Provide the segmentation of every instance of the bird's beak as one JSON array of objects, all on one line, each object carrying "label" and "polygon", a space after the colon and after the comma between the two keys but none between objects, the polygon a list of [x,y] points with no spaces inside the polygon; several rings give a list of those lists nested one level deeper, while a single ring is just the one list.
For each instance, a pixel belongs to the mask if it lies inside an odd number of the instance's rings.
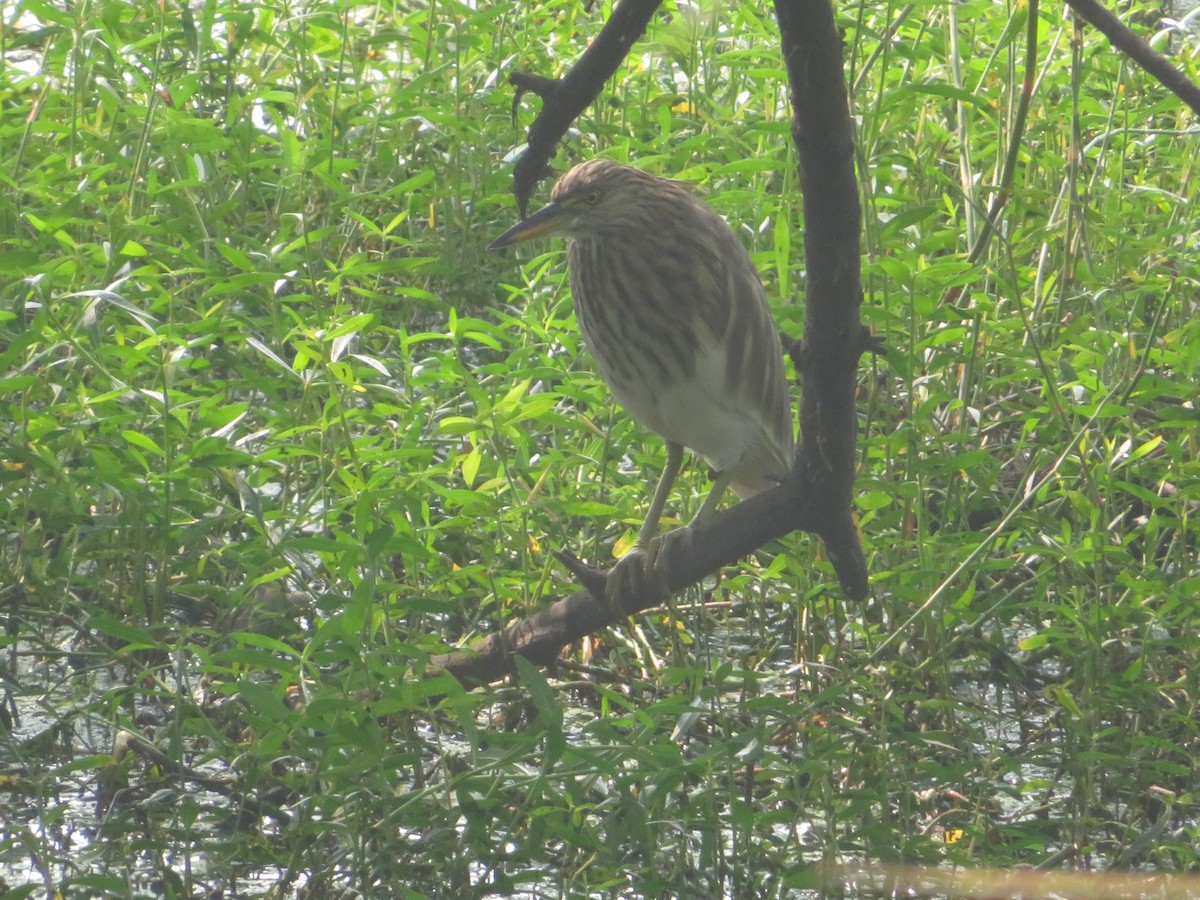
[{"label": "bird's beak", "polygon": [[557,232],[565,220],[567,211],[557,203],[550,203],[542,209],[510,228],[491,243],[487,249],[494,251],[540,236]]}]

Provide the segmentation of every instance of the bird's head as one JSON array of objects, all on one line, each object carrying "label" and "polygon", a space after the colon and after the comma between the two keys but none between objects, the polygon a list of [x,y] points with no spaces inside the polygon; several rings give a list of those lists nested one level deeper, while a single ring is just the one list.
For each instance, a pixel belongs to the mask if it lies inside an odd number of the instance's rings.
[{"label": "bird's head", "polygon": [[631,221],[647,211],[647,204],[664,191],[673,189],[677,183],[657,178],[638,169],[605,159],[595,159],[577,165],[561,177],[554,186],[549,204],[503,233],[489,246],[488,250],[498,250],[539,236],[560,236],[580,240],[627,234]]}]

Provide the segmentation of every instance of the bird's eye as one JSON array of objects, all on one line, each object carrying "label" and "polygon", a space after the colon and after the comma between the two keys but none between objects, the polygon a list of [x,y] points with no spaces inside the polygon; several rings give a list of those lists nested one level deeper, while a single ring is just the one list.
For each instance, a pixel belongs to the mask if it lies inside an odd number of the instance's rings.
[{"label": "bird's eye", "polygon": [[587,193],[584,198],[585,203],[589,206],[595,206],[598,202],[600,198],[600,193],[594,190]]}]

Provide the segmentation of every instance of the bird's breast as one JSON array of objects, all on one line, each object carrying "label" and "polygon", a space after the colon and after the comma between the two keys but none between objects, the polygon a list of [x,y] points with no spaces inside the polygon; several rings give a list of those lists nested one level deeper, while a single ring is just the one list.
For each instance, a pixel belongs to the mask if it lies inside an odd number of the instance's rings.
[{"label": "bird's breast", "polygon": [[744,250],[730,235],[731,250],[723,254],[663,250],[648,234],[639,245],[620,241],[572,240],[567,256],[577,321],[597,369],[619,403],[644,427],[705,457],[716,470],[740,473],[734,482],[755,491],[786,472],[792,447],[791,417],[778,340],[755,270]]}]

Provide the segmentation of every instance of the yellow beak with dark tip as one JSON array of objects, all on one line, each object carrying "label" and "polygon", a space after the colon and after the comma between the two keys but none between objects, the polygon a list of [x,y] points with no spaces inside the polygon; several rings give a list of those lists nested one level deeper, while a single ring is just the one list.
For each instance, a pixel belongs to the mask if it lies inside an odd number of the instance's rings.
[{"label": "yellow beak with dark tip", "polygon": [[487,249],[491,251],[499,250],[521,242],[541,236],[558,232],[566,217],[567,210],[558,204],[552,202],[532,215],[513,226],[492,242]]}]

